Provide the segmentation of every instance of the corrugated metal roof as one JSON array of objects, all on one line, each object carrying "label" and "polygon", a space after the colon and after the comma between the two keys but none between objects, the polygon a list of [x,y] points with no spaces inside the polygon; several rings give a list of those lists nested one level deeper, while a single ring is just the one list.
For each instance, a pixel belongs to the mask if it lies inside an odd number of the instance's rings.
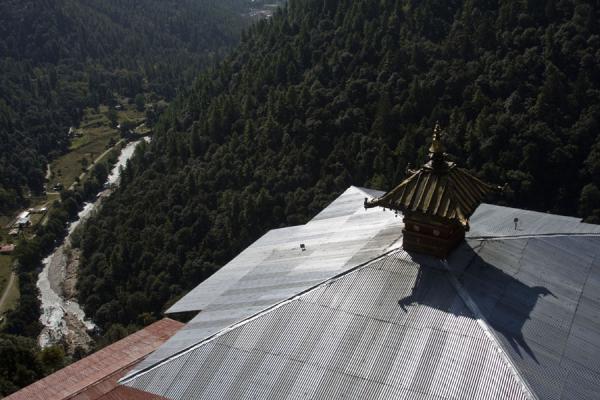
[{"label": "corrugated metal roof", "polygon": [[400,251],[347,273],[229,330],[140,375],[126,384],[173,399],[286,399],[309,398],[402,399],[424,398],[525,399],[527,395],[522,384],[499,349],[485,333],[448,279],[449,272],[416,263],[406,252]]},{"label": "corrugated metal roof", "polygon": [[[249,299],[253,299],[262,294],[261,298],[276,296],[273,304],[336,274],[380,255],[401,236],[402,222],[391,213],[385,213],[378,209],[364,211],[363,200],[366,194],[359,188],[351,187],[305,225],[272,230],[259,239],[168,309],[166,313],[201,311],[207,312],[214,308],[237,308],[236,303],[248,304]],[[304,244],[306,250],[302,251],[299,244]]]},{"label": "corrugated metal roof", "polygon": [[405,213],[414,212],[449,220],[456,220],[466,226],[470,217],[486,195],[496,189],[483,182],[466,171],[452,163],[442,161],[444,168],[435,168],[428,163],[386,194],[367,203],[367,207],[379,206],[401,211]]},{"label": "corrugated metal roof", "polygon": [[476,250],[460,252],[459,260],[450,261],[461,264],[471,258],[460,277],[463,285],[497,335],[506,350],[540,399],[598,399],[600,391],[600,236],[560,236],[520,238],[512,240],[492,240],[474,243]]},{"label": "corrugated metal roof", "polygon": [[113,374],[104,380],[87,387],[83,390],[72,396],[66,397],[65,400],[166,400],[164,397],[152,394],[125,386],[118,384],[118,380],[124,376],[129,370],[129,368]]},{"label": "corrugated metal roof", "polygon": [[355,187],[365,193],[368,197],[370,197],[375,198],[380,197],[386,193],[383,191],[378,190],[369,188],[359,187]]},{"label": "corrugated metal roof", "polygon": [[[496,237],[519,236],[541,235],[558,234],[600,234],[600,225],[582,223],[580,218],[576,218],[520,209],[499,206],[487,204],[481,204],[477,209],[470,219],[470,230],[467,234],[468,237]],[[518,219],[516,230],[514,220],[516,217]]]},{"label": "corrugated metal roof", "polygon": [[[216,276],[213,289],[225,300],[231,295],[248,295],[242,302],[217,302],[213,312],[202,312],[181,331],[180,342],[163,352],[161,348],[151,362],[160,364],[134,376],[129,385],[173,398],[482,398],[513,398],[530,390],[540,399],[596,399],[600,386],[600,226],[585,224],[574,218],[482,204],[472,216],[470,238],[453,253],[446,264],[423,256],[390,256],[347,273],[350,263],[340,271],[344,277],[315,286],[303,295],[276,303],[259,297],[272,289],[253,292],[251,281],[274,278],[278,271],[294,270],[300,264],[276,250],[301,227],[288,228],[264,235],[262,246],[273,246],[261,261],[266,269],[247,269],[232,290],[227,279]],[[356,188],[309,223],[327,222],[315,225],[309,233],[316,240],[327,236],[328,228],[340,230],[344,225],[332,226],[342,219],[365,218],[351,222],[366,224],[383,216],[393,221],[389,212],[352,212],[353,202],[360,202],[366,191]],[[332,264],[325,251],[318,255],[309,253],[311,269],[318,269],[321,256],[324,270]],[[377,235],[369,241],[376,251],[363,254],[381,254]],[[340,254],[354,251],[347,241],[340,241]],[[209,294],[199,299],[212,307]],[[326,275],[332,276],[337,269],[331,268]],[[520,218],[515,231],[513,218]],[[391,231],[382,235],[401,235]],[[257,313],[256,317],[239,320]]]},{"label": "corrugated metal roof", "polygon": [[[370,194],[358,188],[350,187],[331,204],[305,225],[273,230],[264,235],[216,273],[199,285],[169,309],[168,313],[203,310],[163,346],[138,365],[135,370],[144,368],[198,342],[199,338],[207,337],[230,325],[309,288],[339,273],[378,257],[393,247],[401,236],[402,221],[390,212],[384,212],[380,209],[364,210],[363,199]],[[302,251],[299,244],[304,244],[306,250]]]},{"label": "corrugated metal roof", "polygon": [[[38,400],[71,399],[84,400],[103,399],[102,395],[108,395],[110,399],[129,393],[126,389],[123,393],[118,387],[116,382],[129,371],[134,364],[157,348],[185,324],[168,318],[164,318],[118,341],[36,382],[5,398],[7,400]],[[151,399],[155,398],[147,395],[144,399]]]},{"label": "corrugated metal roof", "polygon": [[92,397],[79,398],[79,397],[72,399],[75,400],[91,400],[95,399],[100,400],[165,400],[165,398],[161,396],[153,395],[146,392],[131,388],[121,385],[117,385],[114,389],[98,398]]}]

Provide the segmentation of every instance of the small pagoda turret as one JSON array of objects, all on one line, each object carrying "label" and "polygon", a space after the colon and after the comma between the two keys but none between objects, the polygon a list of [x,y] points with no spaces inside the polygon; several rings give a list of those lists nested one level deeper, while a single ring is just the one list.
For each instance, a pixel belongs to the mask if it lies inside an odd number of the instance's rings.
[{"label": "small pagoda turret", "polygon": [[365,208],[381,207],[402,212],[404,217],[403,248],[407,251],[431,255],[440,258],[445,258],[458,244],[464,240],[465,234],[469,229],[469,218],[488,193],[498,190],[497,187],[487,184],[446,159],[444,147],[440,139],[441,131],[438,123],[436,124],[431,145],[429,149],[430,160],[417,171],[410,171],[411,175],[396,187],[381,197],[369,201],[365,198]]}]

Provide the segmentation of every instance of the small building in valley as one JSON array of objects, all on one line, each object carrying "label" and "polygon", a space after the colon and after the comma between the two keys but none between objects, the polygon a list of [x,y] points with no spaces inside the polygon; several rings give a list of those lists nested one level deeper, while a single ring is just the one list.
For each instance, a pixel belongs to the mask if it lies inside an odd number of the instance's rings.
[{"label": "small building in valley", "polygon": [[29,226],[31,223],[31,212],[29,211],[22,211],[17,217],[13,226],[16,228],[23,228]]},{"label": "small building in valley", "polygon": [[4,255],[12,254],[12,253],[15,249],[15,245],[13,244],[4,244],[0,245],[0,254],[6,254]]}]

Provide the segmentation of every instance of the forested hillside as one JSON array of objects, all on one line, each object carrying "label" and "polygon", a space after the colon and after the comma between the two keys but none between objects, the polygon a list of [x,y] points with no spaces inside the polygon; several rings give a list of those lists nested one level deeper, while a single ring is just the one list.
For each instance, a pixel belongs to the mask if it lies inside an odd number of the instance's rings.
[{"label": "forested hillside", "polygon": [[[0,1],[0,215],[4,227],[9,215],[28,206],[28,196],[42,191],[47,163],[70,148],[69,127],[78,126],[87,108],[110,110],[116,115],[114,108],[121,101],[134,101],[139,111],[138,99],[146,100],[146,122],[152,122],[158,115],[157,108],[149,104],[170,101],[181,91],[187,90],[199,71],[221,59],[232,45],[238,42],[241,29],[252,21],[247,11],[257,3],[246,0],[18,0]],[[22,236],[13,255],[20,293],[18,306],[0,318],[0,397],[27,385],[83,355],[84,350],[67,355],[60,346],[52,346],[40,351],[36,340],[41,328],[39,321],[40,305],[36,283],[42,259],[64,238],[68,222],[75,218],[84,201],[94,199],[103,186],[116,155],[111,152],[91,168],[83,182],[73,190],[65,190],[60,193],[60,203],[53,204],[44,222],[36,226],[31,236]],[[110,342],[119,337],[107,335],[105,341]]]},{"label": "forested hillside", "polygon": [[68,127],[77,125],[85,108],[104,104],[115,105],[117,95],[132,98],[144,91],[152,97],[170,99],[174,97],[178,88],[190,83],[199,70],[222,56],[227,48],[236,42],[245,20],[242,16],[249,2],[242,0],[147,0],[143,1],[91,0],[55,0],[51,1],[9,0],[0,3],[0,213],[22,206],[28,189],[39,193],[42,189],[47,160],[68,149]]},{"label": "forested hillside", "polygon": [[422,163],[435,120],[447,128],[446,147],[461,163],[489,182],[508,183],[512,191],[499,201],[514,206],[585,217],[592,223],[600,219],[600,138],[598,134],[600,111],[600,17],[597,3],[574,1],[459,1],[291,0],[285,10],[247,31],[240,46],[219,67],[200,75],[191,93],[175,102],[162,120],[152,143],[143,147],[124,174],[122,188],[106,202],[99,216],[89,225],[80,243],[85,257],[80,279],[80,298],[95,321],[106,330],[115,324],[142,324],[218,268],[265,231],[279,226],[303,223],[350,184],[386,189],[399,182],[408,164]]}]

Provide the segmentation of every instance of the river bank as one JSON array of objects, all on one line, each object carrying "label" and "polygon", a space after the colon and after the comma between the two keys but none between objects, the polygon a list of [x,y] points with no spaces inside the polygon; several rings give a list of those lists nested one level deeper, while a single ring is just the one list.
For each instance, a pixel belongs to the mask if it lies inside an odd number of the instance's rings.
[{"label": "river bank", "polygon": [[100,205],[104,198],[108,197],[112,191],[120,182],[120,174],[129,159],[133,156],[135,149],[141,140],[127,144],[122,150],[110,173],[105,186],[109,188],[99,192],[95,201],[86,203],[78,215],[75,221],[71,222],[68,228],[68,234],[60,245],[47,257],[43,261],[43,268],[38,277],[37,286],[40,292],[41,312],[40,321],[44,327],[38,338],[39,346],[44,347],[54,344],[63,344],[68,354],[72,354],[78,346],[87,350],[92,340],[88,333],[96,327],[87,317],[77,302],[77,296],[76,287],[79,262],[79,250],[72,247],[71,237],[76,228],[87,220]]}]

